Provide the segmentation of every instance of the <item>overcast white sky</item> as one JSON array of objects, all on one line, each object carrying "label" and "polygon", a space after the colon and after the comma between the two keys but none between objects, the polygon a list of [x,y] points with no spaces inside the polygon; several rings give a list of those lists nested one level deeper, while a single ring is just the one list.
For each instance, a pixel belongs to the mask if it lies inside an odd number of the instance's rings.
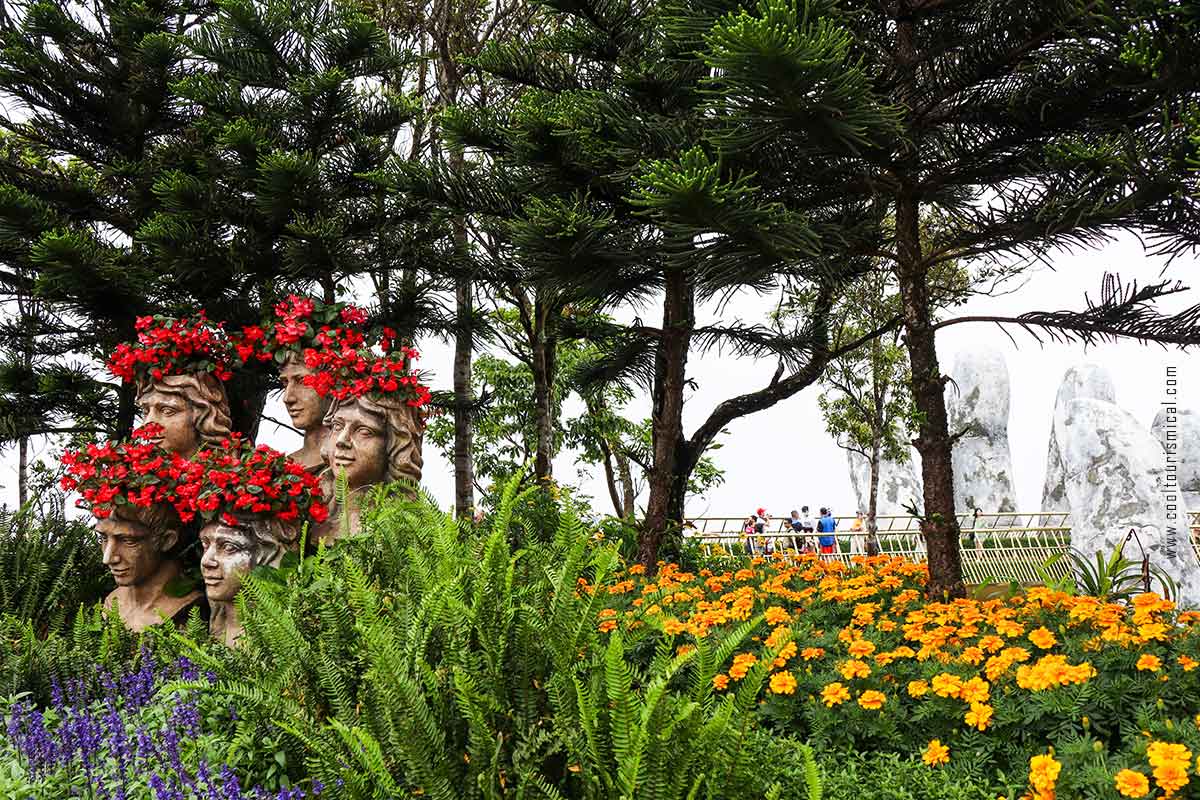
[{"label": "overcast white sky", "polygon": [[[997,348],[1006,358],[1012,386],[1009,428],[1019,510],[1034,510],[1039,505],[1054,397],[1063,372],[1074,364],[1089,360],[1107,367],[1114,381],[1119,402],[1148,427],[1161,402],[1167,365],[1178,367],[1181,405],[1200,408],[1200,372],[1194,355],[1128,342],[1105,344],[1086,350],[1079,345],[1039,344],[1027,335],[1014,330],[1015,345],[993,324],[951,326],[938,339],[943,369],[948,371],[959,352],[985,347]],[[773,408],[733,422],[716,457],[726,472],[726,482],[705,497],[693,497],[688,507],[689,516],[745,516],[761,505],[778,517],[801,505],[831,505],[839,513],[853,514],[855,502],[846,468],[845,456],[824,429],[813,387]],[[1101,250],[1057,256],[1052,266],[1031,272],[1026,283],[1007,297],[974,299],[961,313],[1017,314],[1026,311],[1082,307],[1084,290],[1096,295],[1105,270],[1142,283],[1158,280],[1165,261],[1146,257],[1135,237],[1125,235]],[[693,356],[689,366],[697,387],[688,399],[684,423],[690,432],[722,399],[761,386],[770,376],[772,364],[711,354]],[[453,505],[453,483],[451,465],[430,446],[425,453],[425,485],[443,505]],[[448,387],[452,355],[451,346],[431,340],[422,344],[422,363],[436,387]],[[723,313],[747,320],[766,313],[772,301],[744,295],[735,299]],[[1169,265],[1161,276],[1200,286],[1197,258],[1186,258]],[[286,451],[297,444],[296,434],[264,421],[261,440]],[[581,483],[601,512],[610,512],[610,502],[599,473]],[[14,454],[11,448],[3,453],[3,497],[10,504],[15,498]],[[577,482],[577,466],[573,452],[558,457],[554,466],[561,481]],[[1200,288],[1174,299],[1168,309],[1200,302]],[[648,414],[648,401],[626,410],[631,418]],[[268,412],[280,419],[287,418],[277,398],[273,398]],[[38,455],[50,455],[43,444]]]},{"label": "overcast white sky", "polygon": [[[1048,344],[1042,347],[1028,335],[1015,330],[1016,347],[994,324],[969,324],[947,328],[938,340],[943,369],[949,371],[958,352],[993,346],[1006,356],[1012,387],[1009,428],[1019,510],[1035,510],[1040,503],[1053,403],[1060,379],[1068,367],[1086,360],[1104,365],[1113,376],[1119,402],[1148,427],[1159,407],[1167,365],[1177,366],[1183,404],[1200,408],[1200,374],[1194,354],[1125,342],[1094,347]],[[733,422],[714,457],[726,471],[726,482],[705,497],[692,497],[687,509],[691,516],[744,516],[762,506],[778,517],[801,505],[832,505],[838,513],[853,514],[855,503],[843,454],[825,430],[817,404],[815,386],[768,410]],[[1158,280],[1166,260],[1147,258],[1135,237],[1125,235],[1101,250],[1056,256],[1053,270],[1044,268],[1030,273],[1028,281],[1008,297],[974,299],[961,313],[1018,314],[1026,311],[1084,307],[1084,291],[1096,296],[1105,270],[1142,284]],[[684,422],[690,433],[716,404],[730,396],[762,386],[769,377],[774,364],[710,355],[694,355],[688,366],[698,387],[688,398]],[[426,449],[424,483],[444,505],[453,505],[452,466],[431,447]],[[1198,286],[1163,307],[1173,309],[1200,302],[1200,260],[1177,259],[1162,276]],[[435,373],[433,383],[440,387],[448,387],[452,354],[450,346],[434,341],[421,343],[423,367]],[[735,299],[724,313],[747,320],[766,313],[772,300],[746,296]],[[581,485],[602,512],[612,511],[600,471]],[[554,462],[558,479],[574,483],[578,466],[573,453],[564,453]],[[272,444],[291,445],[295,435],[264,422],[264,435]],[[648,415],[648,401],[626,410],[631,418]]]}]

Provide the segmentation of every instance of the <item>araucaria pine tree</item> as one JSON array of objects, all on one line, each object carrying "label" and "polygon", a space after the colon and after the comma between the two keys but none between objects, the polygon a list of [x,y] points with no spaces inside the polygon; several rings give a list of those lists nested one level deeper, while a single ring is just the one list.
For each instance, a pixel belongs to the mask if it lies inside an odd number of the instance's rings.
[{"label": "araucaria pine tree", "polygon": [[[684,3],[646,4],[619,0],[584,1],[558,7],[544,34],[485,51],[478,61],[485,70],[522,90],[512,107],[459,114],[452,119],[455,134],[468,146],[488,153],[493,168],[474,177],[479,195],[511,197],[516,208],[507,224],[533,283],[568,287],[601,311],[635,302],[657,302],[662,322],[606,323],[596,320],[573,332],[597,344],[603,354],[590,372],[596,380],[635,382],[650,389],[653,440],[646,466],[649,493],[638,558],[653,570],[663,535],[680,524],[689,476],[715,437],[734,419],[769,407],[814,383],[830,353],[827,314],[841,284],[870,268],[868,255],[878,236],[880,211],[873,202],[824,194],[810,182],[784,178],[830,171],[850,180],[828,156],[830,150],[849,153],[868,144],[861,131],[887,128],[889,117],[873,100],[846,35],[816,40],[809,67],[828,76],[828,102],[805,105],[821,138],[774,144],[749,142],[749,152],[724,156],[721,141],[731,125],[713,106],[713,71],[702,56],[703,36],[724,9]],[[690,355],[719,348],[772,360],[762,388],[726,399],[688,436],[682,425]],[[786,284],[809,287],[815,299],[798,330],[783,331],[760,324],[705,324],[697,319],[697,306],[738,290],[769,291]],[[749,177],[759,166],[768,166],[768,186],[756,187]]]}]

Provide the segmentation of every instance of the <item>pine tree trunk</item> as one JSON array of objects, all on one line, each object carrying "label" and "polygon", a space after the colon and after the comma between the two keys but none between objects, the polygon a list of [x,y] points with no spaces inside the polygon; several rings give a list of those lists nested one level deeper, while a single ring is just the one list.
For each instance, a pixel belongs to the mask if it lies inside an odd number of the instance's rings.
[{"label": "pine tree trunk", "polygon": [[959,537],[954,494],[954,476],[943,380],[938,361],[927,286],[927,270],[922,261],[918,216],[920,204],[910,194],[902,193],[896,205],[896,219],[899,285],[903,309],[906,346],[909,354],[913,397],[919,421],[916,449],[920,455],[924,492],[924,509],[921,526],[926,542],[929,572],[928,594],[931,598],[962,597],[965,593],[959,548]]},{"label": "pine tree trunk", "polygon": [[620,513],[623,519],[633,521],[636,511],[636,498],[629,458],[618,450],[615,455],[618,476],[622,492],[622,509]]},{"label": "pine tree trunk", "polygon": [[543,325],[539,320],[539,327],[532,343],[532,370],[534,379],[536,444],[535,459],[536,478],[540,481],[551,479],[552,474],[553,443],[554,431],[553,402],[553,391],[556,363],[556,343],[553,338],[547,336]]},{"label": "pine tree trunk", "polygon": [[[472,292],[471,281],[460,278],[456,283],[457,326],[453,367],[453,387],[455,396],[454,413],[454,448],[455,514],[460,519],[470,518],[474,512],[473,434],[471,412],[474,400],[472,391],[471,378],[473,355],[473,338],[471,334]],[[465,227],[461,227],[462,244],[465,248]],[[457,242],[459,231],[456,224],[455,238]]]},{"label": "pine tree trunk", "polygon": [[28,500],[28,458],[29,436],[21,436],[18,440],[18,507],[24,507]]},{"label": "pine tree trunk", "polygon": [[878,493],[881,457],[879,441],[876,437],[872,447],[870,470],[870,483],[867,515],[865,552],[870,556],[879,554],[879,545],[877,537],[877,525]]},{"label": "pine tree trunk", "polygon": [[639,542],[639,562],[645,566],[648,573],[653,573],[657,567],[659,543],[670,525],[679,525],[681,519],[671,519],[677,499],[675,483],[677,462],[683,443],[682,420],[687,357],[694,320],[694,295],[690,280],[684,272],[674,270],[667,273],[665,289],[663,326],[656,354],[652,417],[652,463],[649,478],[649,495],[646,514]]}]

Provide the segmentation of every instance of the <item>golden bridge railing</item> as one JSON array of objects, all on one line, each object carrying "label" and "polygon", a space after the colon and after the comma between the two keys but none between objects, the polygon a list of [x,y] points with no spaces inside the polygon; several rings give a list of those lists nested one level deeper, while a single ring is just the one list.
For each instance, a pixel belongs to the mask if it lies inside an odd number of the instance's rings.
[{"label": "golden bridge railing", "polygon": [[[961,531],[961,551],[965,576],[969,583],[981,583],[987,580],[1006,582],[1037,583],[1042,580],[1039,570],[1051,556],[1068,551],[1071,531],[1069,513],[1039,511],[1030,513],[959,514],[958,520]],[[770,556],[788,551],[816,550],[817,533],[795,533],[788,519],[773,520],[763,535],[746,536],[743,531],[746,518],[700,517],[687,520],[684,533],[713,556],[758,555]],[[902,556],[917,561],[925,560],[925,547],[917,519],[909,515],[877,516],[877,539],[882,553]],[[855,555],[867,553],[867,531],[856,528],[855,517],[835,517],[837,545],[833,553],[821,554],[822,558],[849,562]],[[1200,512],[1189,512],[1189,527],[1191,543],[1200,558]],[[1049,568],[1049,573],[1055,578],[1066,576],[1070,564],[1063,558]]]}]

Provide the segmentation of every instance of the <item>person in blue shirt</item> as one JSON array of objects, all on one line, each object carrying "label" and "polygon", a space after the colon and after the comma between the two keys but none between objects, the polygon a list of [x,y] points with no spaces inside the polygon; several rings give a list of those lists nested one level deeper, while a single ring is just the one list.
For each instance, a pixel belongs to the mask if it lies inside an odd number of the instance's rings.
[{"label": "person in blue shirt", "polygon": [[833,535],[836,530],[836,522],[832,516],[830,510],[826,508],[820,508],[820,517],[817,524],[818,541],[820,552],[824,554],[830,554],[834,553],[836,545],[836,537]]}]

